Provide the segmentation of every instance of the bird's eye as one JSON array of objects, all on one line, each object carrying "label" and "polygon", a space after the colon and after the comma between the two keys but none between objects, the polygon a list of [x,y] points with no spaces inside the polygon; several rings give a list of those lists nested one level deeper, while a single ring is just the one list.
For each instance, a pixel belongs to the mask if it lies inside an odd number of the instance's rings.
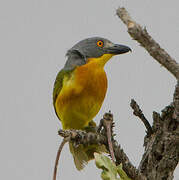
[{"label": "bird's eye", "polygon": [[97,46],[102,47],[104,45],[103,41],[99,40],[97,43]]}]

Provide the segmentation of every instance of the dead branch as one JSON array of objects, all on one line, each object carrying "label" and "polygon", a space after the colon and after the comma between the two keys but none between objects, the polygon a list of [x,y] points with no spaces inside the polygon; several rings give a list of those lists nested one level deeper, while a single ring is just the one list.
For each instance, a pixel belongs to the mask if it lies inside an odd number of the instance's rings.
[{"label": "dead branch", "polygon": [[[109,112],[104,115],[100,122],[100,127],[98,130],[98,132],[89,132],[78,130],[61,130],[59,131],[59,135],[65,138],[70,137],[70,140],[77,146],[81,144],[86,145],[91,145],[96,144],[100,145],[105,145],[108,151],[111,148],[108,142],[107,131],[104,129],[106,129],[104,121],[107,121],[112,122],[112,127],[113,125],[113,117],[111,113]],[[114,158],[116,165],[119,165],[121,163],[123,164],[123,168],[127,175],[134,180],[146,180],[146,179],[132,164],[127,156],[124,152],[120,145],[118,145],[117,141],[115,141],[113,137],[113,133],[111,130],[111,136],[112,150],[114,154]]]},{"label": "dead branch", "polygon": [[[113,126],[114,128],[113,124],[114,126],[113,119],[113,114],[112,116],[111,112],[107,113],[105,113],[102,120],[99,122],[101,122],[100,124],[100,128],[102,124],[102,127],[104,127],[106,135],[107,135],[108,144],[109,150],[112,160],[114,163],[115,165],[115,160],[116,160],[115,158],[114,151],[112,143],[113,138],[112,133],[113,135]],[[99,127],[98,130],[99,132]]]},{"label": "dead branch", "polygon": [[65,137],[61,143],[58,150],[56,157],[54,171],[53,176],[53,180],[56,180],[57,171],[58,163],[60,156],[62,150],[66,142],[67,142],[71,139],[69,137]]},{"label": "dead branch", "polygon": [[[128,32],[132,38],[139,42],[141,46],[143,46],[154,59],[167,69],[170,73],[174,75],[178,82],[176,86],[173,101],[170,106],[168,106],[163,110],[161,115],[155,112],[153,114],[153,123],[152,130],[153,134],[150,136],[146,136],[144,140],[145,151],[144,153],[138,169],[141,174],[148,179],[153,180],[173,180],[173,173],[179,161],[179,99],[179,64],[163,49],[160,46],[147,32],[146,28],[143,28],[137,23],[133,20],[125,8],[118,8],[117,14],[127,27],[128,28]],[[139,107],[133,102],[134,115],[137,115],[144,123],[148,129],[148,131],[151,131],[151,127],[149,127],[145,117],[142,117],[141,111]]]},{"label": "dead branch", "polygon": [[179,64],[163,49],[160,46],[148,33],[146,29],[147,28],[142,28],[139,24],[134,21],[125,8],[122,7],[121,9],[120,6],[117,10],[117,14],[119,17],[127,27],[128,28],[128,32],[132,38],[139,42],[141,46],[143,46],[153,58],[163,66],[170,72],[174,75],[177,80],[179,80]]},{"label": "dead branch", "polygon": [[149,122],[148,121],[145,117],[143,113],[142,112],[142,111],[139,106],[134,99],[132,99],[130,105],[134,111],[133,112],[134,115],[138,117],[139,117],[139,118],[143,123],[145,126],[147,130],[147,135],[150,136],[153,132],[152,127],[151,127]]}]

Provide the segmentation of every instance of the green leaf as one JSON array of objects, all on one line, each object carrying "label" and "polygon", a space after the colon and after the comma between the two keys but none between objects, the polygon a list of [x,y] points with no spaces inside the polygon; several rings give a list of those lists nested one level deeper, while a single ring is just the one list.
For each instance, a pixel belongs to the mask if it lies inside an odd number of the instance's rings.
[{"label": "green leaf", "polygon": [[[102,154],[96,153],[94,153],[96,166],[100,169],[102,169],[103,170],[101,174],[102,179],[105,180],[133,180],[129,178],[122,168],[122,164],[121,164],[118,166],[117,166],[113,163],[111,159],[110,159],[106,156]],[[118,174],[120,177],[121,178],[117,178]]]},{"label": "green leaf", "polygon": [[107,157],[101,154],[95,153],[94,152],[96,166],[100,169],[102,169],[103,170],[101,174],[102,179],[105,180],[119,180],[121,179],[117,178],[117,174],[118,174],[116,165]]}]

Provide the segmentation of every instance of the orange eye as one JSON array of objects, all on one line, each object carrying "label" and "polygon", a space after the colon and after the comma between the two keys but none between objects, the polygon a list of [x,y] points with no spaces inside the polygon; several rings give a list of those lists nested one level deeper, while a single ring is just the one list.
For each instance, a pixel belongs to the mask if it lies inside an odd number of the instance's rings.
[{"label": "orange eye", "polygon": [[97,43],[97,46],[102,47],[104,45],[103,41],[99,40]]}]

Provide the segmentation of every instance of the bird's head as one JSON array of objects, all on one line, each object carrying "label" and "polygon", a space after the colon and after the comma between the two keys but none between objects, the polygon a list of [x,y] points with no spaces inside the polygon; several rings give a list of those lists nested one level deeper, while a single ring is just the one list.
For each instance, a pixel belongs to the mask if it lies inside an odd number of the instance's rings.
[{"label": "bird's head", "polygon": [[68,69],[77,66],[85,64],[88,60],[89,59],[100,58],[106,56],[104,55],[111,57],[115,55],[126,53],[132,50],[127,46],[118,44],[115,44],[108,40],[104,38],[98,37],[91,37],[93,38],[88,38],[81,41],[76,44],[70,49],[69,49],[67,53],[68,59],[65,65]]}]

